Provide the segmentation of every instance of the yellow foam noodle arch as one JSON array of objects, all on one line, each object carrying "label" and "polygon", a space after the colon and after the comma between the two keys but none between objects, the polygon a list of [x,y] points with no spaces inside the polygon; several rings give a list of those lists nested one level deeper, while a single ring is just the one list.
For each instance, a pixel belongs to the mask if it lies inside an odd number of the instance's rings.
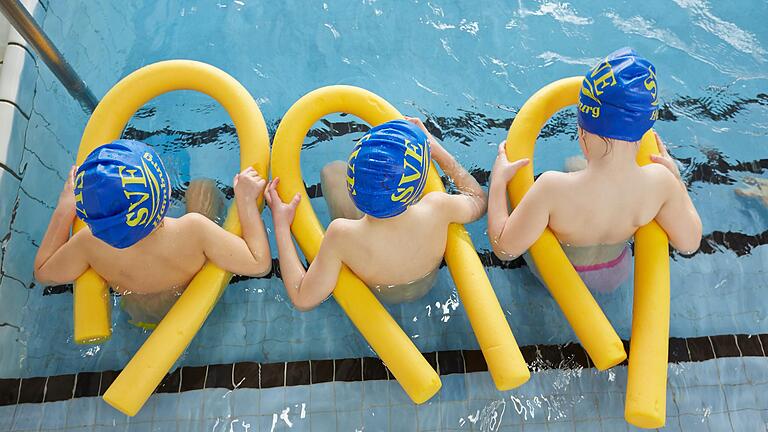
[{"label": "yellow foam noodle arch", "polygon": [[[653,221],[637,230],[635,241],[634,303],[625,415],[627,421],[639,427],[654,428],[663,426],[665,421],[670,295],[668,241],[667,234]],[[529,250],[545,283],[598,369],[608,369],[627,358],[622,343],[566,256],[554,234],[548,228]],[[552,83],[539,90],[526,102],[515,118],[507,138],[507,155],[510,160],[533,157],[534,145],[539,132],[549,118],[560,109],[577,103],[582,77],[570,77]],[[515,206],[533,184],[533,164],[529,164],[516,175],[509,187],[510,198]],[[637,157],[638,165],[650,164],[650,155],[658,152],[652,131],[648,131],[642,138]]]},{"label": "yellow foam noodle arch", "polygon": [[[598,369],[605,370],[625,360],[626,354],[622,342],[595,300],[566,256],[560,244],[550,229],[546,228],[544,232],[529,250],[542,278],[570,324],[581,343]],[[506,149],[509,160],[525,158],[533,159],[535,142],[541,129],[549,118],[562,108],[576,103],[581,85],[582,77],[572,77],[556,81],[542,88],[529,98],[517,114],[508,132]],[[508,193],[513,205],[517,206],[534,182],[532,162],[518,172],[508,186]]]},{"label": "yellow foam noodle arch", "polygon": [[[396,109],[376,94],[357,87],[338,85],[317,89],[300,98],[283,117],[274,138],[271,163],[273,177],[280,177],[278,191],[282,199],[288,199],[298,192],[302,195],[291,230],[305,255],[310,262],[315,258],[325,233],[309,201],[301,174],[300,161],[300,149],[307,133],[315,122],[326,115],[339,112],[354,114],[370,124],[375,125],[403,117]],[[506,390],[524,383],[530,375],[513,335],[473,245],[462,225],[450,225],[445,257],[497,388]],[[438,391],[441,385],[439,378],[412,342],[363,282],[344,265],[334,292],[335,299],[414,402],[423,403]],[[444,190],[434,165],[430,169],[425,191]]]},{"label": "yellow foam noodle arch", "polygon": [[[187,60],[170,60],[148,65],[123,78],[105,95],[93,113],[86,127],[77,157],[78,165],[95,147],[119,138],[125,126],[136,111],[154,97],[174,90],[194,90],[214,98],[225,108],[234,123],[240,144],[240,169],[252,166],[266,179],[268,171],[269,155],[269,138],[265,122],[256,102],[246,89],[235,79],[220,69],[204,63]],[[232,275],[207,261],[174,305],[119,375],[103,396],[105,401],[126,415],[132,416],[137,413],[188,345],[214,307]],[[74,314],[76,339],[80,342],[98,340],[109,336],[109,307],[107,283],[90,269],[76,281]],[[242,235],[237,211],[233,203],[222,227],[237,235]],[[85,224],[77,219],[74,230],[81,229]]]}]

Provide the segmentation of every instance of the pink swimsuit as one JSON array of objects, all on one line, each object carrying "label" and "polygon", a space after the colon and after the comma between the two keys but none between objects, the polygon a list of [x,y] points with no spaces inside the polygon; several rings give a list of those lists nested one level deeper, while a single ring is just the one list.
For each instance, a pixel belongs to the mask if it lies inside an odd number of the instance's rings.
[{"label": "pink swimsuit", "polygon": [[[574,268],[579,274],[587,287],[593,292],[606,293],[612,292],[627,280],[629,276],[632,262],[628,244],[624,243],[620,245],[575,247],[564,246],[563,250],[572,262],[580,262],[585,264],[574,264]],[[603,255],[604,249],[609,248],[617,249],[623,245],[621,252],[613,259],[586,265],[585,261],[589,262],[591,256]],[[532,272],[538,279],[542,279],[530,255],[526,252],[524,258]]]}]

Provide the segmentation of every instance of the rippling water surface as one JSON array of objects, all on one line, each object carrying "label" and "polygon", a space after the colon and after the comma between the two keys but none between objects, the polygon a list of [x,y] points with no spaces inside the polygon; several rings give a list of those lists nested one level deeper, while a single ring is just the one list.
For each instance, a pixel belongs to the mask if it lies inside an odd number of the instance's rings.
[{"label": "rippling water surface", "polygon": [[[221,67],[245,85],[259,103],[272,134],[289,106],[307,92],[324,85],[346,84],[364,87],[381,95],[405,114],[424,117],[429,128],[485,186],[498,141],[502,140],[524,100],[543,85],[563,77],[582,74],[603,55],[629,44],[656,64],[663,106],[657,128],[682,164],[684,178],[703,220],[705,235],[701,250],[690,258],[673,253],[671,336],[768,332],[767,270],[768,116],[768,2],[723,2],[691,0],[634,2],[460,1],[387,1],[269,2],[246,0],[244,1],[51,2],[44,27],[96,94],[102,96],[117,80],[139,67],[160,60],[186,57]],[[275,274],[263,279],[236,278],[180,363],[193,365],[244,361],[279,361],[366,356],[372,353],[333,300],[304,314],[293,311]],[[171,169],[177,201],[191,177],[214,177],[229,197],[238,161],[236,133],[226,113],[212,99],[184,91],[154,99],[137,114],[124,134],[156,145]],[[55,325],[31,313],[20,336],[24,343],[23,374],[34,376],[121,368],[145,337],[143,332],[126,324],[124,315],[114,306],[114,339],[98,347],[72,345],[69,319]],[[553,301],[520,260],[502,264],[490,254],[483,220],[468,227],[520,345],[565,343],[576,339]],[[421,350],[472,349],[478,347],[447,271],[442,270],[436,287],[424,300],[389,308]],[[320,169],[326,162],[344,157],[368,126],[353,116],[333,115],[317,123],[306,139],[300,165],[316,210],[326,223],[328,219],[318,186]],[[574,110],[563,110],[542,131],[535,159],[535,170],[562,169],[565,157],[578,153]],[[503,410],[529,414],[566,412],[573,400],[512,399],[494,402],[460,421],[492,423]],[[629,337],[632,293],[629,284],[612,295],[597,297],[621,337]],[[31,311],[68,314],[71,303],[68,286],[35,291],[28,302]],[[567,385],[570,369],[551,385]]]}]

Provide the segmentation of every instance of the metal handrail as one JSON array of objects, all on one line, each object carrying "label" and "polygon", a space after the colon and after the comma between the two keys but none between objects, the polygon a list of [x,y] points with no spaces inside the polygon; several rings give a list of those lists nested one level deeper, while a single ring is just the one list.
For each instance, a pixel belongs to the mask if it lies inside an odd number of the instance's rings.
[{"label": "metal handrail", "polygon": [[92,113],[99,102],[83,81],[66,60],[30,14],[20,0],[0,0],[0,10],[6,17],[10,23],[21,35],[44,62],[67,90],[80,104],[87,112]]}]

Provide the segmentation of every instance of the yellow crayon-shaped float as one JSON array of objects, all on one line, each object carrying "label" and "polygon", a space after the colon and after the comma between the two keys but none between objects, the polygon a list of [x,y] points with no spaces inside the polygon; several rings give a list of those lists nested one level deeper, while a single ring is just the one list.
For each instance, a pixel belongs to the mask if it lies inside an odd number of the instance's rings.
[{"label": "yellow crayon-shaped float", "polygon": [[[149,65],[130,74],[114,86],[103,98],[92,115],[86,127],[77,157],[78,165],[95,148],[120,137],[125,126],[136,111],[152,98],[173,90],[194,90],[207,94],[219,102],[231,116],[240,142],[240,169],[252,166],[266,179],[268,171],[269,153],[269,138],[266,126],[257,104],[247,90],[236,80],[218,68],[200,62],[185,60],[170,60]],[[233,275],[207,261],[181,296],[116,379],[103,396],[106,402],[130,417],[137,413],[191,341],[210,313]],[[83,343],[103,340],[110,337],[109,296],[107,283],[90,269],[76,281],[74,295],[74,325],[76,342]],[[233,234],[242,235],[237,211],[233,203],[222,226]],[[83,229],[84,223],[77,219],[74,230]]]},{"label": "yellow crayon-shaped float", "polygon": [[[403,117],[394,107],[375,94],[357,87],[337,85],[320,88],[305,95],[292,106],[282,119],[274,138],[271,163],[273,177],[280,177],[278,191],[282,199],[286,199],[298,192],[302,195],[292,227],[292,231],[305,256],[311,261],[315,258],[325,233],[311,206],[302,178],[300,164],[300,149],[307,133],[314,123],[326,115],[339,112],[354,114],[370,124],[375,125]],[[516,342],[474,247],[462,225],[452,225],[449,229],[445,257],[496,386],[502,390],[511,389],[527,381],[530,375]],[[343,267],[333,294],[336,300],[414,402],[421,403],[433,396],[441,386],[440,379],[408,337],[362,281],[347,268]],[[424,191],[444,190],[436,169],[432,165]]]}]

